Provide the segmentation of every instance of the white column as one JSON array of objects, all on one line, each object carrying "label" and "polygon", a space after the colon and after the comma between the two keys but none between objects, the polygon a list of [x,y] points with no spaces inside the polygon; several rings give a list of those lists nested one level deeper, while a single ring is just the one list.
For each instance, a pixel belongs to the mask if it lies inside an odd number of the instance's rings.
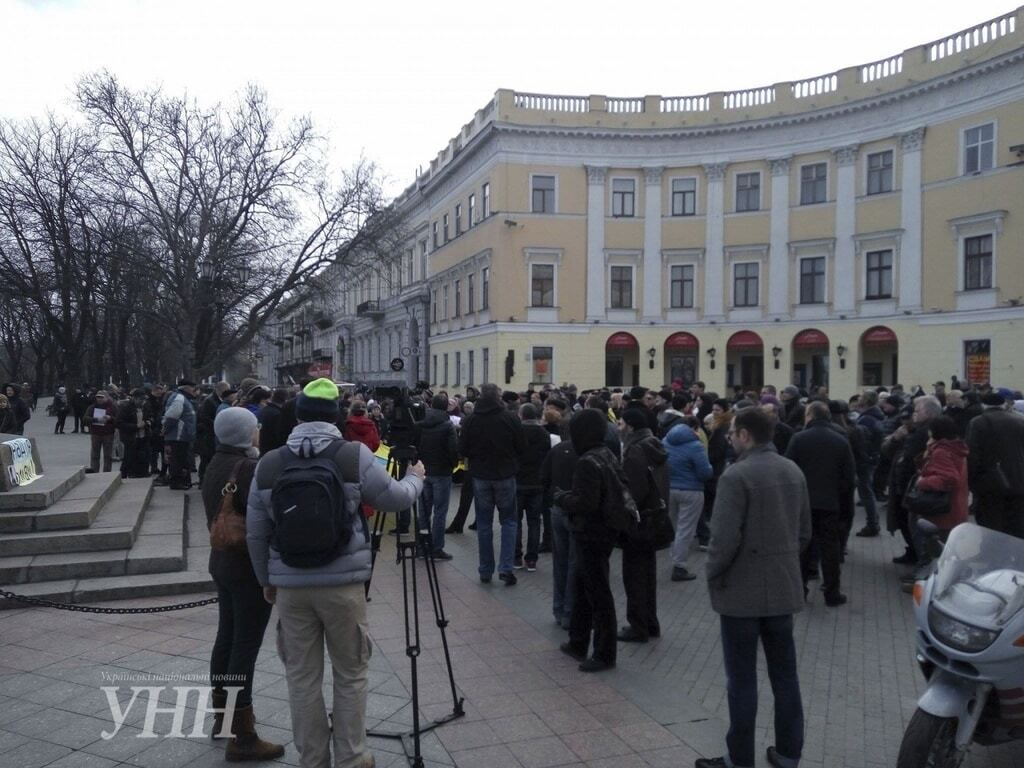
[{"label": "white column", "polygon": [[724,180],[727,163],[713,163],[704,166],[707,188],[706,233],[705,286],[704,320],[724,320],[724,282],[725,278],[724,251]]},{"label": "white column", "polygon": [[587,214],[587,261],[586,314],[587,320],[604,319],[606,315],[604,238],[605,220],[605,181],[607,168],[601,167],[587,166],[588,193]]},{"label": "white column", "polygon": [[645,168],[645,201],[642,318],[644,322],[661,320],[663,315],[662,308],[662,285],[661,262],[662,238],[662,189],[661,185],[663,169],[659,168]]},{"label": "white column", "polygon": [[771,172],[770,243],[769,258],[769,315],[772,319],[788,317],[790,313],[789,286],[789,218],[790,196],[789,188],[791,157],[770,160]]},{"label": "white column", "polygon": [[919,310],[922,305],[922,152],[925,129],[922,127],[901,135],[902,165],[901,196],[901,226],[903,230],[899,255],[899,283],[898,288],[899,308],[905,310]]},{"label": "white column", "polygon": [[833,292],[833,310],[837,313],[851,313],[855,307],[855,261],[854,236],[856,228],[856,164],[858,152],[858,145],[851,145],[834,150],[833,154],[837,170],[835,221],[835,240],[834,263],[831,272]]}]

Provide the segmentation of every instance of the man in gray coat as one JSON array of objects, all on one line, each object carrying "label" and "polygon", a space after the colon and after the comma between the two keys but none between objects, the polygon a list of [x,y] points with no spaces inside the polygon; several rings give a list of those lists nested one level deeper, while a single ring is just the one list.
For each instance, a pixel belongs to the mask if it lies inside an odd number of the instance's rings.
[{"label": "man in gray coat", "polygon": [[797,768],[803,745],[803,713],[793,637],[793,614],[801,610],[804,602],[800,557],[811,536],[811,509],[804,475],[794,463],[778,455],[773,443],[773,422],[761,409],[750,408],[737,412],[728,436],[739,459],[720,477],[710,528],[711,534],[706,571],[712,607],[720,615],[722,644],[726,672],[730,723],[727,740],[728,757],[697,759],[696,768],[754,768],[757,700],[757,641],[763,645],[775,701],[775,746],[768,748],[767,761],[777,768]]},{"label": "man in gray coat", "polygon": [[[402,481],[393,480],[362,443],[344,443],[330,455],[337,464],[344,482],[344,500],[352,526],[351,537],[331,561],[312,567],[290,566],[271,544],[275,528],[272,499],[274,485],[290,456],[321,455],[343,438],[335,425],[338,415],[338,389],[330,379],[319,379],[308,384],[296,399],[297,424],[285,445],[261,457],[249,493],[246,521],[248,548],[255,575],[263,587],[266,600],[278,606],[278,648],[286,673],[295,743],[302,768],[330,766],[369,768],[373,759],[366,746],[365,719],[371,646],[367,628],[365,585],[371,574],[370,536],[359,503],[366,502],[381,512],[396,512],[410,508],[421,492],[425,473],[422,463],[411,465]],[[322,690],[324,642],[333,668],[334,700],[333,740],[334,756],[331,760],[332,735]]]}]

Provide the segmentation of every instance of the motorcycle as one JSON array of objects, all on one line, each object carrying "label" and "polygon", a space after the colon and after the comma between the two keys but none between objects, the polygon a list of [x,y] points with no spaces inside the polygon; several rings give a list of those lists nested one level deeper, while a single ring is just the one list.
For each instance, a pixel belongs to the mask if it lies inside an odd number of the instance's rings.
[{"label": "motorcycle", "polygon": [[963,761],[972,742],[987,746],[1024,738],[1024,540],[969,523],[958,525],[942,546],[934,526],[927,523],[921,525],[938,557],[931,575],[915,583],[912,594],[915,605],[917,661],[928,684],[905,731],[896,768],[957,768]]}]

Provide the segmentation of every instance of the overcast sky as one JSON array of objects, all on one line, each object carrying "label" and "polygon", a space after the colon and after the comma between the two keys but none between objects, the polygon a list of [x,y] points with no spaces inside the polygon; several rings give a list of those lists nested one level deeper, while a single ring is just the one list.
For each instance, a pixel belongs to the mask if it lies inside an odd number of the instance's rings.
[{"label": "overcast sky", "polygon": [[499,87],[544,93],[672,96],[751,87],[807,77],[878,59],[1013,10],[1013,0],[845,0],[738,0],[700,1],[515,0],[511,2],[428,0],[320,0],[0,0],[0,116],[21,118],[69,108],[76,79],[104,67],[132,86],[158,85],[209,102],[225,100],[250,81],[268,89],[273,104],[286,114],[308,113],[330,140],[333,161],[345,165],[363,153],[386,172],[392,194],[411,183],[418,165],[426,166]]}]

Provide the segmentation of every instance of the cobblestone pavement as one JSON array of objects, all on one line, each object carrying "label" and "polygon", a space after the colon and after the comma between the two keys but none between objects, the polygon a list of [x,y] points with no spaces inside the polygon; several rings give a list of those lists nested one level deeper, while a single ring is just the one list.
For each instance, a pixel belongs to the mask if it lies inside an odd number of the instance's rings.
[{"label": "cobblestone pavement", "polygon": [[[550,614],[550,560],[543,556],[536,573],[521,572],[518,587],[480,584],[476,576],[476,537],[468,531],[445,544],[456,560],[437,565],[443,601],[451,623],[448,636],[457,684],[466,701],[466,716],[423,737],[423,753],[428,765],[543,768],[547,766],[689,766],[697,756],[721,754],[727,711],[716,615],[710,610],[703,581],[658,585],[663,638],[644,645],[621,645],[618,668],[595,677],[584,675],[556,647],[565,638]],[[127,676],[144,672],[154,679],[146,685],[174,685],[176,677],[205,674],[216,625],[216,605],[169,614],[114,616],[31,609],[0,612],[0,768],[142,766],[146,768],[221,765],[223,749],[206,738],[139,738],[146,708],[137,702],[125,726],[112,740],[100,736],[113,725],[103,686],[129,685]],[[819,593],[797,620],[797,645],[807,718],[807,743],[803,765],[828,768],[894,765],[903,729],[922,687],[913,659],[911,611],[896,582],[899,570],[888,560],[900,550],[886,537],[872,540],[853,539],[843,577],[852,603],[838,610],[826,609]],[[371,588],[370,623],[376,646],[371,665],[370,728],[398,732],[410,726],[409,670],[402,614],[402,583],[391,537],[387,537]],[[281,765],[299,765],[291,738],[286,686],[272,641],[273,619],[257,669],[255,707],[262,735],[288,745]],[[422,712],[437,718],[452,711],[452,699],[422,568],[418,562],[423,653],[419,663]],[[1024,744],[973,750],[967,765],[998,768],[1024,765]],[[759,749],[771,743],[771,697],[762,667]],[[371,738],[379,766],[406,764],[396,741]],[[44,454],[75,455],[74,439],[86,456],[87,437],[66,436],[61,447],[42,440]],[[617,604],[625,612],[617,564],[613,567]],[[169,714],[157,717],[156,732],[171,729]],[[662,552],[658,573],[667,577],[670,565]],[[691,565],[699,574],[704,556],[695,553]],[[174,598],[156,598],[145,605],[173,604]],[[194,711],[187,711],[184,731],[190,732]],[[169,689],[160,700],[164,707],[175,697]]]}]

